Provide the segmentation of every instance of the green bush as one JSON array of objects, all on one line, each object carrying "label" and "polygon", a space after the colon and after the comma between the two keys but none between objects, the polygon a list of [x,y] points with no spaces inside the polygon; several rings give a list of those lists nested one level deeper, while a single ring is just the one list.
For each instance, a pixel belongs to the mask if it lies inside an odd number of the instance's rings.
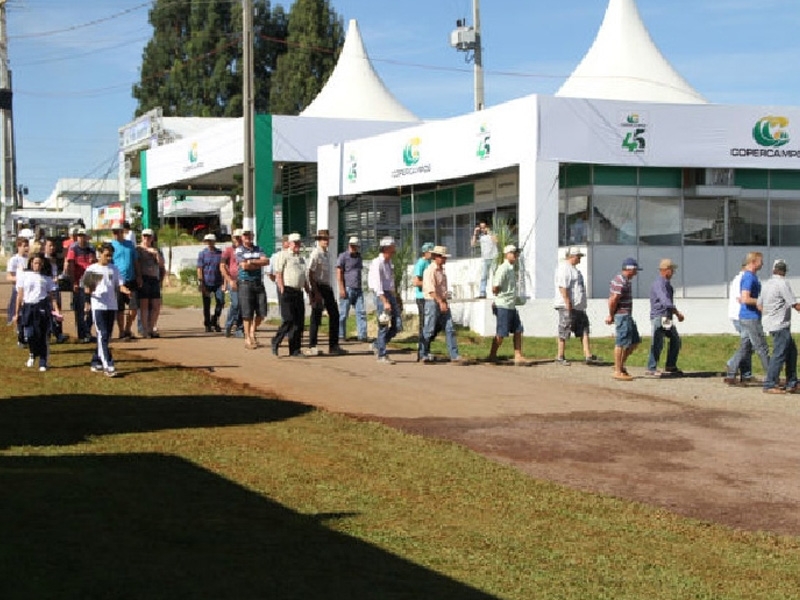
[{"label": "green bush", "polygon": [[182,286],[194,287],[198,285],[197,272],[195,268],[189,267],[185,267],[179,271],[179,279]]}]

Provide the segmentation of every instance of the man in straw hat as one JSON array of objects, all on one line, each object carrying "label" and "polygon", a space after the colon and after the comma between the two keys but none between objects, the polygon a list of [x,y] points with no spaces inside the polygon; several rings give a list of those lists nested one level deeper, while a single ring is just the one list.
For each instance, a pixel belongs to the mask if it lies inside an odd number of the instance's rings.
[{"label": "man in straw hat", "polygon": [[305,353],[310,356],[315,356],[321,354],[318,344],[318,334],[322,319],[323,310],[327,312],[329,319],[328,352],[332,355],[341,355],[347,352],[339,346],[339,311],[332,287],[331,261],[329,251],[330,234],[328,229],[320,229],[315,236],[316,245],[309,258],[309,276],[311,312],[309,336],[309,347]]},{"label": "man in straw hat", "polygon": [[449,297],[447,277],[444,267],[448,257],[447,248],[443,246],[436,246],[431,250],[432,262],[426,269],[423,275],[423,293],[425,297],[424,323],[422,344],[419,350],[419,358],[425,362],[432,362],[434,358],[430,351],[430,346],[438,331],[445,330],[448,352],[451,362],[460,362],[456,336],[449,303]]},{"label": "man in straw hat", "polygon": [[339,340],[346,340],[346,323],[351,305],[355,311],[357,336],[359,341],[367,342],[367,327],[365,303],[362,285],[363,261],[360,249],[360,242],[357,236],[351,236],[348,241],[348,248],[337,257],[337,277],[339,288]]},{"label": "man in straw hat", "polygon": [[674,289],[670,281],[678,267],[671,259],[662,259],[659,264],[659,275],[653,282],[650,292],[650,318],[653,333],[646,374],[652,377],[662,377],[662,372],[657,369],[665,337],[669,339],[669,344],[664,371],[665,374],[674,375],[683,374],[676,365],[681,345],[681,339],[673,321],[675,317],[679,322],[683,322],[684,316],[677,308],[674,303]]}]

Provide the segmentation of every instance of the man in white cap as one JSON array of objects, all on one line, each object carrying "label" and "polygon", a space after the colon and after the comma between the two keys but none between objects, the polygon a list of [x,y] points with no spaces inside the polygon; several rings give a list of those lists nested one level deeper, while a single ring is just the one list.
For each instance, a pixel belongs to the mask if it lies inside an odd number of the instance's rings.
[{"label": "man in white cap", "polygon": [[614,356],[614,369],[613,378],[619,381],[633,381],[633,377],[626,370],[626,361],[642,341],[633,315],[633,304],[632,281],[640,270],[638,262],[635,258],[629,257],[623,261],[620,273],[615,276],[610,283],[608,306],[609,314],[604,321],[608,325],[614,325],[616,334]]},{"label": "man in white cap", "polygon": [[425,297],[424,324],[422,342],[418,350],[420,360],[427,362],[433,362],[433,356],[430,351],[431,344],[438,331],[445,330],[448,352],[451,362],[460,362],[455,331],[451,311],[449,307],[449,295],[447,277],[444,267],[448,257],[447,248],[443,246],[435,246],[431,251],[432,261],[423,274],[423,282],[422,289]]},{"label": "man in white cap", "polygon": [[674,289],[670,281],[678,267],[671,259],[662,259],[659,264],[659,275],[652,284],[650,292],[650,318],[653,333],[646,374],[651,377],[662,377],[662,372],[658,370],[658,364],[663,347],[665,336],[669,341],[664,373],[670,375],[682,375],[676,364],[681,344],[681,340],[673,321],[673,317],[682,323],[685,317],[677,308],[674,302]]},{"label": "man in white cap", "polygon": [[77,233],[80,228],[77,226],[71,226],[69,229],[69,235],[62,243],[62,247],[65,255],[70,246],[77,242],[78,237]]},{"label": "man in white cap", "polygon": [[309,335],[309,347],[306,355],[313,356],[321,354],[318,345],[318,334],[321,323],[323,310],[328,313],[329,320],[328,351],[330,355],[341,355],[347,352],[339,346],[339,310],[332,288],[330,255],[328,251],[330,239],[329,229],[320,229],[315,236],[316,245],[309,258],[309,267],[308,276],[311,289],[311,313]]},{"label": "man in white cap", "polygon": [[569,367],[570,363],[565,356],[565,350],[567,339],[573,334],[582,341],[584,360],[587,364],[595,364],[599,359],[591,352],[590,343],[590,323],[586,312],[587,306],[587,295],[583,275],[577,267],[584,255],[579,248],[574,246],[567,249],[565,260],[558,265],[555,276],[555,286],[556,290],[554,306],[558,313],[558,331],[556,364]]},{"label": "man in white cap", "polygon": [[[220,265],[222,261],[222,251],[216,247],[216,236],[211,233],[204,235],[206,246],[198,255],[197,264],[197,277],[202,297],[205,332],[218,331],[222,331],[219,321],[224,305],[223,277]],[[212,296],[216,299],[214,314],[212,318],[210,309]]]},{"label": "man in white cap", "polygon": [[348,241],[348,248],[337,257],[337,277],[339,288],[339,340],[346,340],[346,323],[349,313],[350,307],[353,306],[355,311],[358,341],[367,342],[367,327],[365,303],[362,286],[363,260],[360,251],[360,243],[358,237],[352,235]]},{"label": "man in white cap", "polygon": [[427,356],[427,352],[424,352],[423,343],[426,298],[423,292],[423,277],[426,270],[430,265],[432,261],[431,252],[436,245],[430,242],[424,242],[421,247],[421,254],[414,266],[413,271],[413,283],[419,323],[418,328],[418,348],[417,359],[421,360]]},{"label": "man in white cap", "polygon": [[[758,306],[762,315],[763,330],[773,337],[773,353],[770,359],[762,391],[769,394],[795,393],[799,391],[797,375],[797,348],[791,333],[791,310],[800,311],[800,305],[786,277],[787,265],[784,259],[776,259],[773,264],[773,276],[764,283],[758,301]],[[778,380],[784,365],[786,377],[785,389],[778,387]]]},{"label": "man in white cap", "polygon": [[372,347],[379,363],[391,365],[396,363],[387,356],[387,346],[397,333],[397,319],[399,315],[399,306],[395,292],[394,270],[392,258],[396,251],[395,240],[391,237],[383,237],[379,244],[379,254],[370,264],[368,279],[370,289],[374,292],[378,325],[378,336]]},{"label": "man in white cap", "polygon": [[124,238],[124,229],[121,222],[113,222],[111,228],[114,238],[111,244],[114,249],[112,261],[118,270],[124,287],[129,293],[124,293],[119,287],[117,297],[117,310],[116,317],[120,340],[127,341],[133,340],[132,325],[136,320],[138,309],[137,291],[142,284],[142,279],[135,245]]},{"label": "man in white cap", "polygon": [[526,365],[525,359],[522,353],[522,335],[524,331],[517,308],[519,301],[517,290],[517,278],[516,265],[518,257],[518,250],[515,245],[510,244],[503,247],[504,261],[494,272],[492,283],[492,291],[494,295],[493,309],[496,319],[496,333],[493,339],[488,359],[491,363],[497,361],[497,353],[504,339],[510,335],[513,335],[514,361],[515,365]]},{"label": "man in white cap", "polygon": [[279,255],[278,264],[275,265],[276,282],[281,299],[281,310],[282,322],[272,341],[272,354],[278,356],[279,347],[283,340],[288,337],[289,353],[291,357],[304,357],[301,350],[302,338],[305,322],[305,306],[303,292],[311,296],[311,290],[308,280],[306,261],[300,253],[301,249],[301,237],[299,233],[293,233],[289,235],[289,249]]},{"label": "man in white cap", "polygon": [[222,253],[220,265],[220,270],[225,283],[224,284],[230,295],[230,303],[225,328],[225,337],[231,337],[234,326],[236,328],[236,337],[243,337],[243,327],[240,308],[238,284],[237,280],[238,274],[238,266],[236,262],[235,251],[237,247],[241,244],[242,236],[242,229],[238,228],[233,231],[231,245],[225,248]]}]

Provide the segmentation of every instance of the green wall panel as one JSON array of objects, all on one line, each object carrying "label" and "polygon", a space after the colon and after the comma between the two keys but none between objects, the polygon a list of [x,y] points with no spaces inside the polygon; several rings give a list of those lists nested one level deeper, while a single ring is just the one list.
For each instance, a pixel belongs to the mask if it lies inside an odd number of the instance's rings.
[{"label": "green wall panel", "polygon": [[656,168],[644,167],[639,169],[639,186],[641,187],[681,189],[682,185],[682,170],[675,168]]},{"label": "green wall panel", "polygon": [[763,190],[768,189],[769,181],[769,172],[766,170],[744,169],[735,169],[734,180],[735,185],[747,189],[759,189]]},{"label": "green wall panel", "polygon": [[455,205],[456,207],[473,205],[474,201],[474,184],[468,184],[466,185],[461,185],[455,189]]},{"label": "green wall panel", "polygon": [[800,171],[770,171],[770,189],[775,190],[792,190],[790,191],[800,190]]},{"label": "green wall panel", "polygon": [[638,183],[638,175],[636,167],[624,167],[600,165],[594,166],[594,185],[615,186],[636,186]]}]

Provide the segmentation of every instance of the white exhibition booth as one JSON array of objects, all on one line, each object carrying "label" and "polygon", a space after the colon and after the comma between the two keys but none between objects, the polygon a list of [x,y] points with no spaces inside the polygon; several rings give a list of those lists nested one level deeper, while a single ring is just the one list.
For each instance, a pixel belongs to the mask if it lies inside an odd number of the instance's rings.
[{"label": "white exhibition booth", "polygon": [[[675,280],[676,301],[688,318],[680,329],[687,333],[731,333],[727,312],[727,286],[748,250],[763,251],[767,267],[761,277],[768,277],[771,260],[778,257],[788,260],[793,285],[800,291],[800,279],[793,278],[793,264],[800,274],[800,239],[776,235],[800,225],[800,216],[791,223],[782,223],[772,205],[800,206],[800,188],[750,190],[736,183],[740,173],[768,173],[800,171],[800,128],[795,138],[791,124],[800,123],[800,108],[672,104],[532,96],[444,121],[424,123],[372,137],[321,147],[318,153],[318,217],[320,225],[337,230],[338,198],[364,194],[413,190],[415,186],[480,180],[488,175],[510,167],[518,170],[518,238],[524,249],[527,304],[521,308],[527,335],[553,336],[556,316],[552,309],[554,270],[561,254],[559,205],[564,203],[565,191],[559,175],[565,165],[649,169],[671,169],[679,173],[718,169],[732,176],[716,181],[683,181],[639,201],[634,226],[658,221],[658,193],[675,197],[677,240],[665,245],[646,245],[641,230],[639,242],[606,244],[587,240],[588,255],[581,266],[590,287],[590,312],[595,336],[612,333],[603,323],[606,312],[607,285],[626,256],[636,256],[644,270],[637,279],[635,312],[643,333],[648,334],[649,289],[660,258],[670,257],[682,266]],[[688,234],[698,220],[688,213],[689,204],[744,198],[763,203],[763,244],[737,244],[734,238],[696,240]],[[461,322],[484,335],[494,328],[489,301],[461,302],[454,311]],[[590,198],[636,196],[639,185],[595,185],[585,192]],[[462,272],[456,263],[449,265],[451,272]],[[769,244],[780,238],[786,245]]]}]

